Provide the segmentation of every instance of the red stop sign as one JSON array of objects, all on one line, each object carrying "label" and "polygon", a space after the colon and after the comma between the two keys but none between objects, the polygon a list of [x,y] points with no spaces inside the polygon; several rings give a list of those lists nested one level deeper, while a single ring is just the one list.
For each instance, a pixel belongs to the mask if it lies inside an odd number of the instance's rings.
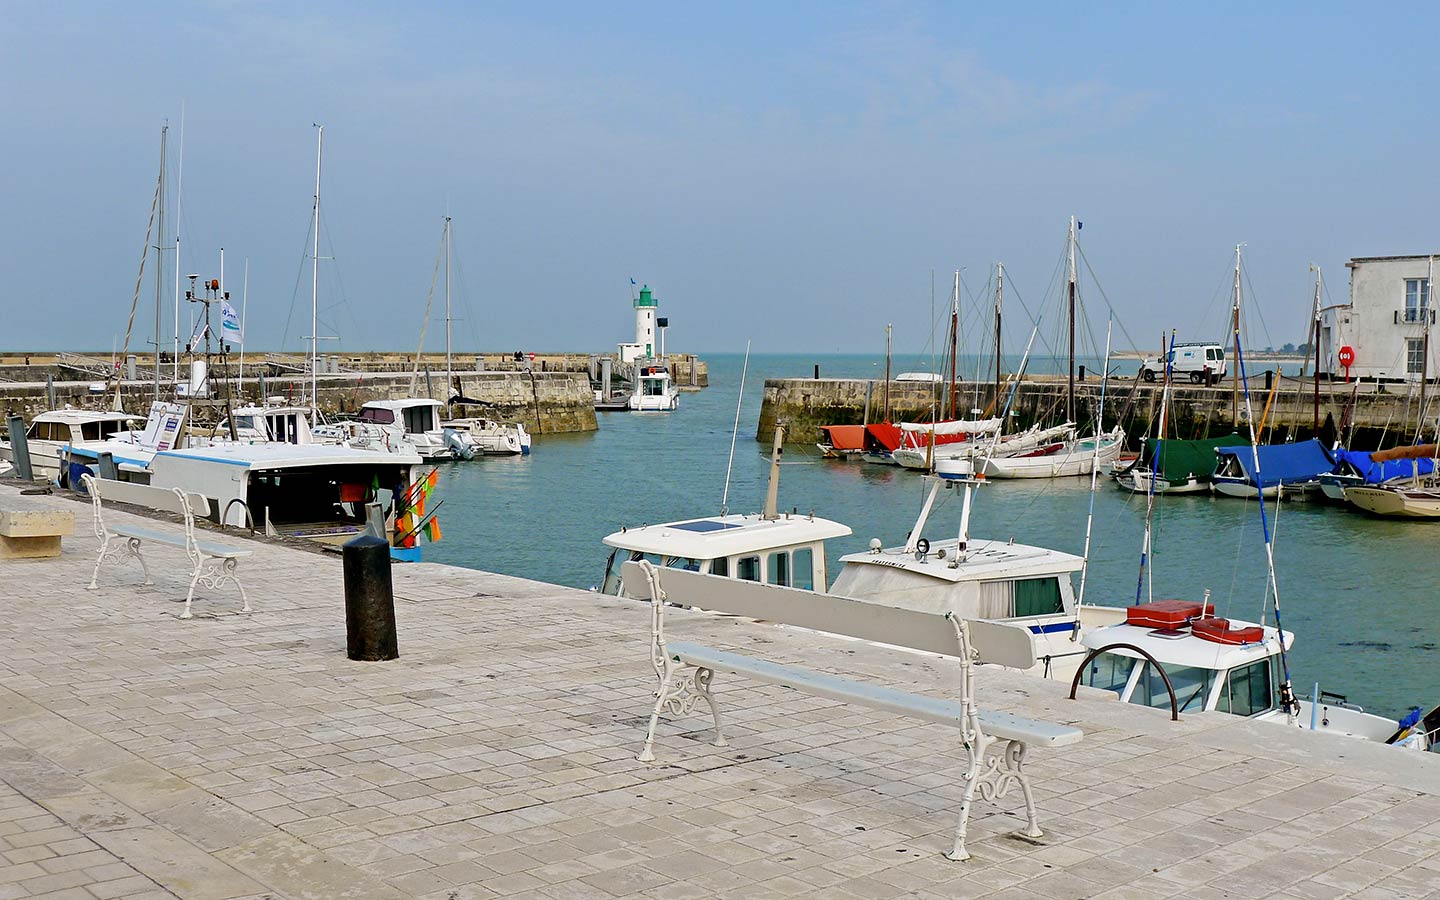
[{"label": "red stop sign", "polygon": [[1340,348],[1337,355],[1338,359],[1342,366],[1348,369],[1354,364],[1355,358],[1355,353],[1352,347],[1347,345]]}]

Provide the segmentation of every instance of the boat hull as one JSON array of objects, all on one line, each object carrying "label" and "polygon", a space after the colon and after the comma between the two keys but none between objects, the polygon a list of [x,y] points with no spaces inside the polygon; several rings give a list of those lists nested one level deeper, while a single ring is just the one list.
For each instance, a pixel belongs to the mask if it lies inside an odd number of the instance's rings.
[{"label": "boat hull", "polygon": [[1373,515],[1400,518],[1440,518],[1440,492],[1425,490],[1403,490],[1378,487],[1351,487],[1344,490],[1344,498],[1357,508]]},{"label": "boat hull", "polygon": [[1075,442],[1052,453],[1032,456],[1023,456],[982,460],[981,471],[986,478],[1004,479],[1073,477],[1091,474],[1098,466],[1103,471],[1119,454],[1123,446],[1123,433],[1116,432],[1101,438],[1098,442],[1094,438]]}]

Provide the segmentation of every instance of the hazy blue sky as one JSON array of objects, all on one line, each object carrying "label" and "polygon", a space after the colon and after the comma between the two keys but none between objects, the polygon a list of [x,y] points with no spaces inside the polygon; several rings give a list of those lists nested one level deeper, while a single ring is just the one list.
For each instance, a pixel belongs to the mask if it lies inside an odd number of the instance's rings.
[{"label": "hazy blue sky", "polygon": [[[1083,220],[1082,247],[1128,333],[1148,346],[1172,325],[1190,338],[1220,336],[1234,243],[1245,240],[1257,308],[1250,339],[1259,345],[1303,340],[1313,262],[1324,265],[1331,299],[1348,295],[1347,257],[1426,251],[1437,246],[1434,7],[1234,4],[1010,5],[833,2],[729,5],[568,3],[348,5],[277,3],[4,5],[0,42],[0,203],[6,222],[0,249],[0,347],[108,348],[125,326],[157,170],[159,127],[169,119],[175,161],[185,104],[182,270],[213,277],[225,246],[227,286],[238,299],[243,258],[250,258],[250,345],[280,347],[298,348],[309,321],[308,227],[314,172],[314,121],[326,125],[324,217],[322,332],[341,334],[341,349],[415,348],[447,205],[456,223],[458,349],[604,350],[631,333],[629,277],[652,284],[672,322],[670,349],[727,350],[879,351],[885,322],[895,322],[897,349],[918,350],[929,337],[930,270],[945,294],[954,267],[978,293],[998,258],[1028,306],[1038,310],[1055,271],[1070,213]],[[133,344],[150,340],[154,300],[148,272]],[[1090,286],[1086,306],[1099,322],[1104,302]],[[426,348],[443,346],[433,325]]]}]

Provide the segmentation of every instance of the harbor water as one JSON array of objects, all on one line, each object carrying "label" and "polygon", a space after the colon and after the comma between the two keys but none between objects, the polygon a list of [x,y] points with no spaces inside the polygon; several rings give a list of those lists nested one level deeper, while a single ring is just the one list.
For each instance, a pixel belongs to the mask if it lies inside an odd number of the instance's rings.
[{"label": "harbor water", "polygon": [[[739,355],[708,355],[710,388],[683,396],[677,413],[603,413],[598,433],[536,436],[534,455],[443,464],[441,470],[443,540],[425,549],[429,560],[585,588],[599,584],[608,551],[600,539],[622,527],[716,514],[721,510],[743,358]],[[1395,715],[1440,702],[1440,672],[1433,663],[1439,639],[1434,612],[1440,609],[1440,523],[1379,520],[1318,502],[1285,502],[1272,520],[1283,626],[1297,635],[1289,663],[1297,693],[1308,696],[1315,681],[1376,713]],[[1194,494],[1155,498],[1153,557],[1141,597],[1199,599],[1208,589],[1218,615],[1274,623],[1257,503]],[[862,551],[875,536],[889,546],[902,543],[919,510],[927,484],[915,472],[849,461],[823,460],[810,445],[788,445],[780,484],[780,507],[844,522],[855,534],[830,543],[831,578],[843,553]],[[970,533],[976,538],[1007,539],[1082,554],[1090,501],[1089,478],[995,482],[979,489]],[[883,378],[883,356],[752,355],[749,365],[729,487],[729,511],[753,513],[763,505],[770,450],[753,439],[765,378],[810,376],[818,363],[823,377]],[[1102,479],[1096,492],[1085,601],[1119,607],[1135,602],[1146,501]],[[930,516],[927,537],[952,536],[959,524],[959,496]]]}]

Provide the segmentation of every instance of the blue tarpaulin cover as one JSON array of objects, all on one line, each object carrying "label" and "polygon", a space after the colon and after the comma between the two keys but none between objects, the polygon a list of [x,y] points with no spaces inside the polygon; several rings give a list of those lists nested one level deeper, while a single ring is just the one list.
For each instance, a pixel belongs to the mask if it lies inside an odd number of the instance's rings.
[{"label": "blue tarpaulin cover", "polygon": [[[1435,459],[1427,457],[1413,460],[1404,459],[1376,462],[1371,459],[1371,453],[1366,451],[1349,451],[1341,449],[1335,452],[1337,474],[1345,474],[1352,471],[1363,477],[1366,484],[1381,484],[1394,479],[1411,477],[1417,472],[1422,475],[1433,473],[1435,466]],[[1262,458],[1262,468],[1266,464]]]},{"label": "blue tarpaulin cover", "polygon": [[[1294,484],[1312,481],[1320,475],[1332,472],[1336,464],[1333,455],[1317,439],[1292,444],[1264,445],[1258,447],[1262,480],[1260,487],[1269,487],[1279,484]],[[1255,485],[1254,457],[1250,446],[1225,446],[1216,448],[1223,464],[1226,456],[1234,456],[1242,467],[1250,484]]]}]

